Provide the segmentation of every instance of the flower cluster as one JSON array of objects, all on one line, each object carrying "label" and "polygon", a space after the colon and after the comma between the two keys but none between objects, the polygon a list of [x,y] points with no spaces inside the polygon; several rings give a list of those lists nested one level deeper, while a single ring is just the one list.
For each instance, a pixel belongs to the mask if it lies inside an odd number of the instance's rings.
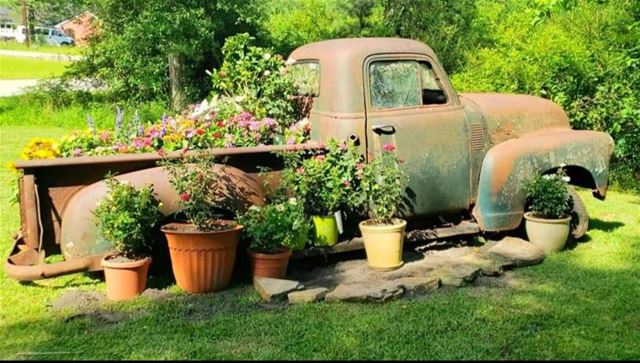
[{"label": "flower cluster", "polygon": [[92,119],[88,117],[89,128],[63,137],[60,141],[38,138],[33,139],[20,155],[24,159],[40,159],[60,157],[71,157],[136,153],[199,150],[211,148],[228,148],[278,144],[292,144],[306,142],[309,132],[308,121],[304,120],[287,127],[275,119],[267,117],[260,119],[247,112],[241,112],[231,117],[224,119],[217,116],[215,104],[205,101],[200,104],[193,105],[184,113],[175,117],[163,117],[161,121],[145,125],[135,120],[124,125],[121,119],[123,114],[119,113],[114,130],[96,130]]},{"label": "flower cluster", "polygon": [[568,216],[572,209],[572,199],[567,188],[567,183],[569,180],[563,168],[559,168],[555,174],[539,175],[535,177],[526,186],[528,207],[536,216],[543,218],[555,219],[564,218]]}]

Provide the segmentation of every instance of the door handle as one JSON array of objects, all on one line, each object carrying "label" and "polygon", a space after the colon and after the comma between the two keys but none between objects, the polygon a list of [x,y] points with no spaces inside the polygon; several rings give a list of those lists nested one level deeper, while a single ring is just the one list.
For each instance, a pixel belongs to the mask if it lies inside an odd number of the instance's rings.
[{"label": "door handle", "polygon": [[395,134],[396,130],[394,126],[389,124],[384,124],[380,125],[375,125],[372,127],[372,131],[377,134],[380,135],[380,134],[389,135]]}]

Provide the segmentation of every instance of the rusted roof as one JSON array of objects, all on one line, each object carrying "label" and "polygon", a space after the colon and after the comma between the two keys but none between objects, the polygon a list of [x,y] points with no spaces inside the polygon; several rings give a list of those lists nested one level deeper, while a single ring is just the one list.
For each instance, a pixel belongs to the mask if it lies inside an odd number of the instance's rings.
[{"label": "rusted roof", "polygon": [[363,59],[372,54],[393,53],[413,53],[426,54],[430,56],[434,56],[433,50],[423,43],[411,39],[395,38],[384,38],[347,38],[321,41],[305,45],[298,48],[292,52],[289,58],[292,60],[313,59],[320,59],[324,58],[331,59],[349,60],[361,63]]}]

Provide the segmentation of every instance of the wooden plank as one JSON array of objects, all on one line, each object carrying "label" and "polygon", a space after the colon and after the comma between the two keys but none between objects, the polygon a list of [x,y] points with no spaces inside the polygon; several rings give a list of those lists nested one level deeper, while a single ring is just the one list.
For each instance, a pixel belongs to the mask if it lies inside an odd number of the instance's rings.
[{"label": "wooden plank", "polygon": [[[415,230],[408,232],[405,238],[405,243],[423,242],[426,241],[464,235],[476,234],[480,232],[479,226],[475,223],[468,221],[463,221],[456,225],[431,229]],[[337,243],[332,247],[312,247],[293,253],[290,259],[299,259],[309,257],[327,255],[347,252],[364,249],[364,243],[361,237],[357,237],[350,240]]]}]

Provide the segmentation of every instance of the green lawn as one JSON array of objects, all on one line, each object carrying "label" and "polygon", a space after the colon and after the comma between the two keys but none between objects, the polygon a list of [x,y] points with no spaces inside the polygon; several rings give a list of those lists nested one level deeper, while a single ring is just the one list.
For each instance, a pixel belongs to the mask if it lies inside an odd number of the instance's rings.
[{"label": "green lawn", "polygon": [[66,66],[72,62],[21,57],[0,56],[0,80],[23,79],[34,79],[51,78],[59,76],[64,72]]},{"label": "green lawn", "polygon": [[81,54],[83,48],[75,46],[59,46],[44,44],[32,44],[30,48],[27,48],[26,44],[22,43],[18,43],[14,41],[0,41],[0,49],[35,52],[50,53],[72,55],[77,55]]},{"label": "green lawn", "polygon": [[[79,359],[640,359],[640,197],[611,191],[605,202],[594,200],[587,191],[580,191],[592,216],[590,232],[580,242],[534,266],[513,271],[509,278],[512,288],[471,287],[437,292],[425,298],[406,299],[384,304],[320,304],[301,306],[263,306],[248,282],[235,281],[230,288],[217,294],[188,296],[163,301],[140,298],[131,302],[109,304],[107,310],[123,318],[115,323],[90,317],[68,318],[72,312],[54,313],[45,306],[70,288],[104,291],[104,283],[87,275],[79,274],[24,284],[8,279],[0,271],[0,358]],[[33,136],[59,137],[67,131],[61,128],[6,125],[0,126],[0,162],[4,164],[17,158],[22,147]],[[18,208],[8,204],[10,171],[3,169],[0,174],[2,208],[0,213],[0,243],[3,259],[9,254],[12,234],[19,228]],[[150,286],[178,291],[167,277],[151,277]]]}]

